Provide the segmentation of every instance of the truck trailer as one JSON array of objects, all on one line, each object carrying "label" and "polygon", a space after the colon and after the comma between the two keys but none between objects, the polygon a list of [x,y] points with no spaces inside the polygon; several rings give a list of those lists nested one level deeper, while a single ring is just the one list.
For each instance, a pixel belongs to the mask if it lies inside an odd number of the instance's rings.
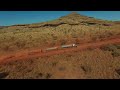
[{"label": "truck trailer", "polygon": [[60,47],[65,48],[76,47],[78,46],[75,44],[71,44],[69,45],[63,45]]},{"label": "truck trailer", "polygon": [[47,48],[46,51],[57,50],[59,48],[57,47],[50,47],[52,48]]}]

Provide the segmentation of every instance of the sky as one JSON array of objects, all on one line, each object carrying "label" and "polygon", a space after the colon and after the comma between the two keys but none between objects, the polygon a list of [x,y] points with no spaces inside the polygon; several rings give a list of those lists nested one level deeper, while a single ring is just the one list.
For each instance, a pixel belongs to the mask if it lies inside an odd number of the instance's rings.
[{"label": "sky", "polygon": [[[59,18],[59,17],[64,16],[71,13],[73,11],[0,11],[0,26],[8,26],[18,24],[27,24],[36,23],[48,21]],[[108,20],[116,21],[120,21],[120,11],[75,11],[82,15],[84,15],[97,18],[99,19]]]}]

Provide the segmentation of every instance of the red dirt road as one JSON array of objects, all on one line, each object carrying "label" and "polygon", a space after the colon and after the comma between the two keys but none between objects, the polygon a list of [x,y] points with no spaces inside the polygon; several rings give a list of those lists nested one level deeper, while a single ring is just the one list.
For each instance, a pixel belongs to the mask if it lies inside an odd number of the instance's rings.
[{"label": "red dirt road", "polygon": [[107,40],[95,42],[82,44],[78,45],[78,47],[70,48],[56,50],[44,52],[41,52],[41,49],[39,49],[28,51],[24,51],[16,53],[13,53],[8,55],[0,56],[0,62],[1,64],[15,60],[30,59],[30,58],[41,57],[54,55],[59,54],[70,52],[74,51],[78,51],[87,49],[92,48],[98,48],[102,46],[104,46],[110,44],[120,44],[120,38],[116,37],[118,38],[115,38]]}]

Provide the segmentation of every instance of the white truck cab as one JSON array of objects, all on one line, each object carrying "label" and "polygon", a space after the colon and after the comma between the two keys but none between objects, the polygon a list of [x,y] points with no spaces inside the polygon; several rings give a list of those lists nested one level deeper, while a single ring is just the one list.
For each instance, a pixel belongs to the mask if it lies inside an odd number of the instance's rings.
[{"label": "white truck cab", "polygon": [[77,47],[77,45],[75,44],[71,45],[74,47]]}]

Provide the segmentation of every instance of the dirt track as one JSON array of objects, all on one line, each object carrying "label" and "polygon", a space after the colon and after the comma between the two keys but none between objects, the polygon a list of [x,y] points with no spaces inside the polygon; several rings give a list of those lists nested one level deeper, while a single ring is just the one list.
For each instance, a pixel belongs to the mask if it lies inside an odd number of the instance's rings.
[{"label": "dirt track", "polygon": [[16,53],[8,54],[10,55],[0,56],[0,62],[1,64],[4,63],[11,61],[16,60],[28,59],[38,57],[51,56],[52,55],[65,53],[74,51],[78,51],[92,48],[96,48],[110,44],[116,44],[120,43],[120,38],[115,38],[111,39],[107,40],[107,39],[103,41],[101,41],[89,43],[82,44],[78,45],[77,49],[76,47],[72,48],[63,49],[51,51],[45,52],[41,52],[41,49],[34,50],[28,51],[24,51]]}]

